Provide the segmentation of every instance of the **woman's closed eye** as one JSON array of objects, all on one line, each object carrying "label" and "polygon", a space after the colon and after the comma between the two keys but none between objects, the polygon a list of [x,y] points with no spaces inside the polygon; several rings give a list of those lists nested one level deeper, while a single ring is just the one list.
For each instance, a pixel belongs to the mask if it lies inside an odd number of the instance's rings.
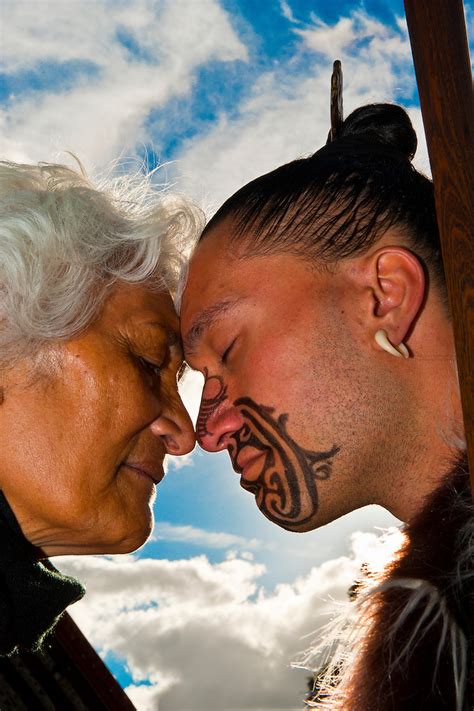
[{"label": "woman's closed eye", "polygon": [[146,358],[142,357],[138,357],[138,361],[142,369],[146,374],[155,378],[161,377],[161,373],[163,368],[163,363],[156,363]]}]

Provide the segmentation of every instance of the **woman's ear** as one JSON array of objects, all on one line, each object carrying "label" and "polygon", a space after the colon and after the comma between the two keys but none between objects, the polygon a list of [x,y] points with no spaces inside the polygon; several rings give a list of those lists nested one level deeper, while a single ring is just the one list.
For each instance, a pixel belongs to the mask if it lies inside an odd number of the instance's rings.
[{"label": "woman's ear", "polygon": [[398,345],[408,337],[416,322],[417,317],[424,301],[426,284],[424,270],[418,258],[404,247],[389,247],[380,248],[368,258],[366,265],[366,274],[371,283],[372,300],[372,325],[374,333],[380,330],[384,330],[392,344]]}]

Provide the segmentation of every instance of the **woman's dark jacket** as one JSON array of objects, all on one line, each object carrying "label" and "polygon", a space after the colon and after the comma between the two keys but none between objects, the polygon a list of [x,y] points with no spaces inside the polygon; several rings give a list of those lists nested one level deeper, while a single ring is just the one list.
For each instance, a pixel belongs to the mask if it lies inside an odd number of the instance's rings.
[{"label": "woman's dark jacket", "polygon": [[52,629],[67,606],[81,598],[85,591],[82,585],[76,580],[57,571],[47,559],[39,560],[41,553],[25,538],[4,494],[0,490],[0,655],[7,655],[22,650],[38,650],[45,637]]}]

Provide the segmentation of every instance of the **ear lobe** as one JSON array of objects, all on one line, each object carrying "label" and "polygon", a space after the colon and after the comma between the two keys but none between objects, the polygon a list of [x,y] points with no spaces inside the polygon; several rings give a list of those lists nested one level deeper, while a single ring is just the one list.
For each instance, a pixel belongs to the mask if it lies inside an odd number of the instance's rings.
[{"label": "ear lobe", "polygon": [[408,250],[402,247],[385,247],[372,255],[373,261],[374,294],[375,302],[373,314],[375,330],[384,329],[392,343],[397,344],[405,339],[414,326],[425,296],[425,277],[423,269],[418,259]]}]

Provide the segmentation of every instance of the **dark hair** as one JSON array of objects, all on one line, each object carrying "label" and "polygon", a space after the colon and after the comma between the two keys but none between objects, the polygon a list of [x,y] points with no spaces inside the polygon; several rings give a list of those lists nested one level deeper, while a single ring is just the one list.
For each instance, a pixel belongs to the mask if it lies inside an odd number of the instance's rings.
[{"label": "dark hair", "polygon": [[213,227],[227,217],[233,218],[229,237],[231,244],[243,246],[246,255],[288,252],[301,255],[328,264],[363,253],[379,240],[390,227],[399,227],[406,239],[406,245],[414,251],[426,269],[442,285],[444,280],[435,210],[432,182],[411,165],[417,146],[417,138],[409,117],[401,107],[390,104],[373,104],[358,108],[344,120],[337,140],[327,144],[312,156],[290,162],[248,183],[225,202],[208,224],[201,238],[205,238]]}]

